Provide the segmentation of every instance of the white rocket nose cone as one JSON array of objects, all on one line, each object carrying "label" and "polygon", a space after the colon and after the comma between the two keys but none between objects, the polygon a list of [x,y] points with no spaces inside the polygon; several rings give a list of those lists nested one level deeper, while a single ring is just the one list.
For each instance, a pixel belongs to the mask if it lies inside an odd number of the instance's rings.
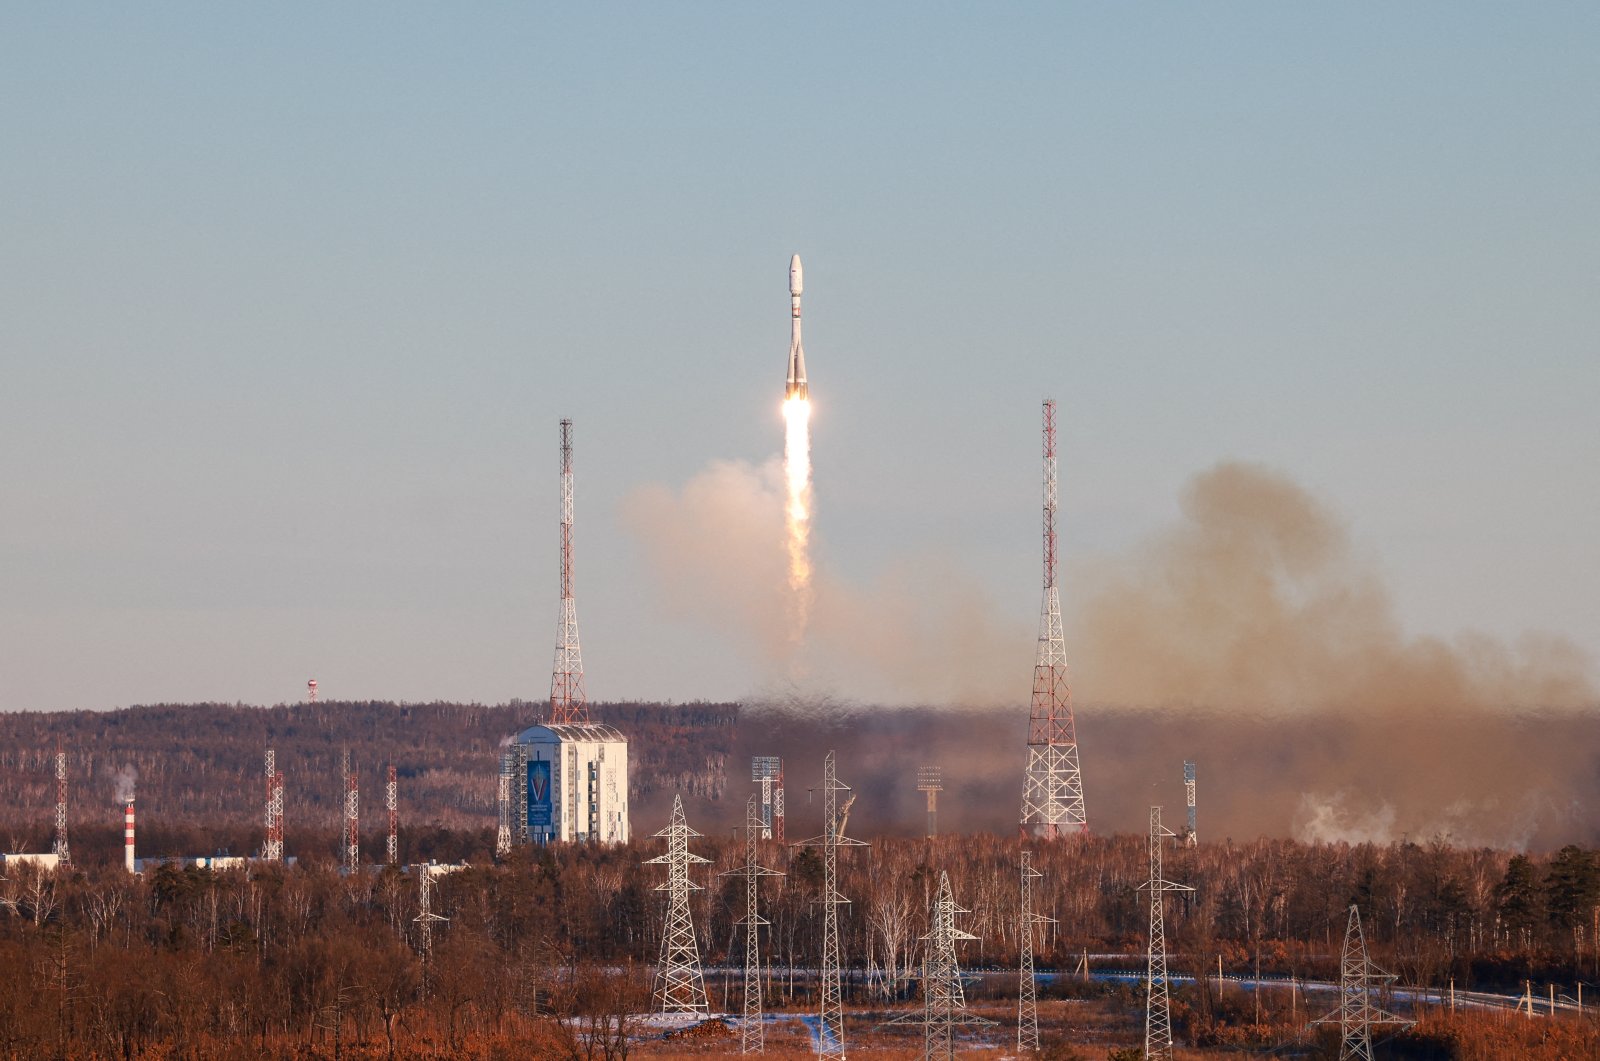
[{"label": "white rocket nose cone", "polygon": [[803,271],[800,256],[796,254],[791,258],[790,273],[790,290],[792,296],[800,296],[803,291]]}]

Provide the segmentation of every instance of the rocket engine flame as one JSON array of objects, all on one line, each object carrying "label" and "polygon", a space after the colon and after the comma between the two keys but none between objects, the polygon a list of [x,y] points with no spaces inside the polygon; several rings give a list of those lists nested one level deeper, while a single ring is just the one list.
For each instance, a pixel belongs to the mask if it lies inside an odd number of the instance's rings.
[{"label": "rocket engine flame", "polygon": [[803,642],[809,617],[812,594],[812,574],[809,553],[809,531],[812,502],[811,473],[809,447],[809,400],[803,396],[785,399],[783,410],[786,424],[785,475],[787,489],[786,520],[791,606],[790,639],[796,645]]}]

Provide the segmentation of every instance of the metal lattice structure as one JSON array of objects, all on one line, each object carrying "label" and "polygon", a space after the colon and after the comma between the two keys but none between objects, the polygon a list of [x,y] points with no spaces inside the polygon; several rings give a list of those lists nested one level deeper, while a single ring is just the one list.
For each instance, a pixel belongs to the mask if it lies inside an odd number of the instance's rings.
[{"label": "metal lattice structure", "polygon": [[993,1022],[967,1014],[962,979],[956,952],[956,943],[979,938],[955,927],[955,915],[970,912],[956,905],[947,873],[942,871],[939,888],[930,917],[932,930],[925,937],[923,973],[924,1013],[924,1059],[952,1059],[956,1058],[956,1027],[963,1025],[992,1024]]},{"label": "metal lattice structure", "polygon": [[668,882],[655,888],[668,893],[668,907],[663,931],[659,965],[653,994],[659,1013],[707,1016],[709,1009],[689,903],[689,892],[702,889],[689,879],[689,865],[708,863],[708,859],[688,852],[688,840],[702,835],[687,826],[680,796],[676,796],[668,827],[653,835],[667,840],[667,854],[646,860],[645,864],[665,864],[668,868]]},{"label": "metal lattice structure", "polygon": [[748,800],[745,833],[745,860],[742,868],[724,872],[722,876],[743,877],[746,890],[746,909],[744,917],[736,923],[745,926],[745,956],[743,976],[743,1011],[740,1026],[741,1053],[764,1053],[763,1004],[761,984],[762,965],[759,948],[759,927],[770,923],[759,915],[759,879],[765,876],[784,876],[782,872],[763,867],[758,862],[758,841],[770,831],[770,820],[754,795]]},{"label": "metal lattice structure", "polygon": [[1088,832],[1056,574],[1057,465],[1054,400],[1043,402],[1043,590],[1040,629],[1034,677],[1021,820],[1023,834],[1054,840],[1070,831]]},{"label": "metal lattice structure", "polygon": [[55,832],[54,851],[60,867],[71,867],[71,861],[67,822],[68,786],[67,757],[65,751],[58,747],[55,757],[55,771],[57,786],[57,795],[55,813]]},{"label": "metal lattice structure", "polygon": [[561,609],[558,621],[550,700],[550,723],[555,724],[581,724],[590,722],[586,696],[575,605],[573,571],[573,526],[574,516],[572,438],[572,420],[563,418],[560,423],[561,453],[561,520],[560,543],[561,567]]},{"label": "metal lattice structure", "polygon": [[842,998],[840,979],[840,944],[837,907],[851,902],[838,892],[838,848],[843,847],[864,847],[870,845],[844,836],[844,829],[853,797],[847,800],[842,811],[839,805],[839,793],[850,793],[851,788],[837,779],[834,752],[830,750],[825,758],[822,787],[824,804],[824,834],[794,845],[822,847],[824,855],[824,880],[822,896],[816,901],[824,908],[823,945],[817,1050],[818,1057],[842,1058],[846,1056],[843,1029]]},{"label": "metal lattice structure", "polygon": [[318,681],[314,678],[307,681],[308,698],[307,702],[313,704],[318,702]]},{"label": "metal lattice structure", "polygon": [[359,794],[359,776],[350,752],[346,750],[343,755],[343,771],[345,786],[345,795],[343,811],[343,862],[346,873],[353,875],[360,871]]},{"label": "metal lattice structure", "polygon": [[1149,879],[1140,889],[1149,891],[1149,942],[1147,958],[1147,1010],[1144,1058],[1148,1061],[1169,1061],[1173,1056],[1173,1039],[1171,1023],[1169,983],[1167,968],[1164,923],[1164,895],[1169,892],[1192,892],[1193,888],[1165,880],[1163,866],[1163,840],[1176,836],[1161,825],[1161,807],[1153,805],[1150,810],[1149,855]]},{"label": "metal lattice structure", "polygon": [[498,813],[498,825],[496,843],[496,856],[503,859],[510,853],[513,842],[512,822],[513,818],[511,792],[515,766],[514,756],[510,753],[504,753],[501,757],[497,799]]},{"label": "metal lattice structure", "polygon": [[776,756],[754,756],[752,760],[752,782],[761,784],[761,810],[763,825],[762,838],[783,841],[782,784],[783,770],[781,758]]},{"label": "metal lattice structure", "polygon": [[387,840],[386,859],[388,865],[398,865],[398,813],[397,770],[395,764],[390,764],[387,769],[385,797],[389,828]]},{"label": "metal lattice structure", "polygon": [[431,962],[433,946],[433,933],[435,925],[450,919],[432,912],[432,891],[435,885],[433,874],[428,866],[419,865],[415,868],[418,875],[419,894],[418,899],[419,912],[414,921],[417,925],[418,939],[418,950],[425,964]]},{"label": "metal lattice structure", "polygon": [[268,748],[265,752],[265,837],[262,855],[264,861],[283,861],[283,775],[276,770],[274,748]]},{"label": "metal lattice structure", "polygon": [[1358,906],[1351,904],[1342,955],[1339,1005],[1335,1012],[1313,1022],[1314,1024],[1337,1023],[1340,1028],[1341,1041],[1339,1061],[1373,1061],[1371,1030],[1377,1023],[1409,1026],[1415,1022],[1390,1014],[1373,1002],[1372,990],[1385,988],[1397,978],[1379,968],[1368,959]]},{"label": "metal lattice structure", "polygon": [[926,835],[930,838],[936,835],[937,794],[943,790],[940,767],[935,766],[919,767],[917,789],[926,794],[927,830]]},{"label": "metal lattice structure", "polygon": [[1197,845],[1196,778],[1196,764],[1192,761],[1184,761],[1184,775],[1187,817],[1186,828],[1183,838],[1186,846],[1193,847]]},{"label": "metal lattice structure", "polygon": [[1032,867],[1032,851],[1022,850],[1020,858],[1020,897],[1018,930],[1019,946],[1019,987],[1017,1049],[1019,1053],[1038,1050],[1037,1000],[1034,961],[1035,927],[1044,924],[1053,924],[1055,919],[1034,912],[1032,882],[1044,876]]}]

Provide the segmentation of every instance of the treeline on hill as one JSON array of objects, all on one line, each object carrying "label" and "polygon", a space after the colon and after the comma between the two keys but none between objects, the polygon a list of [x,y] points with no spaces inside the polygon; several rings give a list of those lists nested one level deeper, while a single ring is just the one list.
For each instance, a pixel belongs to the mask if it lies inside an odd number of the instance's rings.
[{"label": "treeline on hill", "polygon": [[[223,872],[165,867],[138,879],[111,867],[55,874],[15,870],[0,888],[0,1055],[133,1058],[162,1043],[177,1056],[448,1054],[455,1056],[595,1056],[623,1030],[627,1013],[648,1008],[648,979],[660,945],[662,868],[641,863],[661,852],[660,840],[617,847],[520,848],[502,865],[481,865],[441,877],[431,907],[439,914],[430,961],[423,956],[416,880],[390,867],[344,878],[327,862]],[[1410,984],[1516,990],[1526,977],[1571,993],[1576,982],[1599,974],[1600,862],[1575,846],[1543,859],[1408,843],[1357,847],[1261,841],[1172,850],[1166,875],[1196,887],[1193,896],[1169,901],[1168,938],[1173,971],[1273,972],[1334,981],[1349,903],[1361,907],[1372,956]],[[961,955],[966,967],[1014,967],[1018,945],[1018,840],[970,834],[923,840],[884,837],[840,857],[848,1004],[880,1006],[910,1000],[938,875],[947,871],[966,914],[958,926],[978,936]],[[1144,840],[1127,836],[1034,844],[1036,909],[1057,919],[1037,940],[1039,966],[1070,972],[1081,955],[1126,954],[1122,967],[1141,969],[1146,919]],[[763,884],[771,1005],[811,1006],[820,945],[821,860],[814,849],[762,843],[761,859],[788,874]],[[696,869],[692,911],[704,961],[713,968],[740,964],[743,885],[724,873],[740,864],[742,840],[707,836],[693,845],[711,863]],[[1230,1024],[1251,1018],[1198,989],[1185,989],[1176,1008],[1183,1037],[1200,1042],[1230,1042]],[[719,1009],[731,1002],[714,974],[710,986]],[[463,849],[482,846],[475,833],[455,842]],[[1080,990],[1069,974],[1053,990]]]},{"label": "treeline on hill", "polygon": [[[336,836],[344,792],[340,771],[342,751],[349,747],[359,770],[368,839],[374,853],[383,847],[382,793],[388,764],[396,765],[403,830],[409,834],[494,827],[499,749],[509,736],[541,718],[545,705],[515,702],[493,706],[440,703],[335,702],[257,707],[217,704],[139,706],[107,712],[0,713],[0,840],[8,851],[49,850],[56,794],[54,757],[58,743],[68,754],[70,827],[78,860],[121,860],[121,806],[117,797],[129,780],[137,794],[141,853],[190,856],[225,850],[238,854],[257,852],[263,839],[264,750],[271,745],[285,780],[286,845],[295,854],[315,836]],[[594,719],[620,727],[630,738],[630,800],[637,815],[670,802],[673,791],[720,799],[739,706],[735,704],[600,703],[591,706]]]}]

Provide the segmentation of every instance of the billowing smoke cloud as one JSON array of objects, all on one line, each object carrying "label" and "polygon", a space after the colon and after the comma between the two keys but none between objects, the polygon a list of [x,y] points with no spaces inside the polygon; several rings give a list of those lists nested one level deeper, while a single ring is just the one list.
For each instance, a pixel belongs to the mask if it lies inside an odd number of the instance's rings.
[{"label": "billowing smoke cloud", "polygon": [[110,778],[114,792],[114,801],[117,805],[121,805],[134,798],[138,774],[136,768],[131,765],[124,765],[111,774]]},{"label": "billowing smoke cloud", "polygon": [[[1579,808],[1600,799],[1600,759],[1584,734],[1598,705],[1590,660],[1560,638],[1529,636],[1513,646],[1478,634],[1447,640],[1405,635],[1379,578],[1354,554],[1342,522],[1285,477],[1257,466],[1226,462],[1196,476],[1183,492],[1180,522],[1126,557],[1099,566],[1090,583],[1063,586],[1089,815],[1096,832],[1139,830],[1153,802],[1181,814],[1181,761],[1200,762],[1203,836],[1295,835],[1308,840],[1450,839],[1462,843],[1520,847],[1600,839]],[[742,727],[740,754],[795,754],[816,775],[825,745],[839,748],[841,775],[868,788],[855,818],[866,828],[913,831],[921,825],[915,767],[940,764],[948,781],[942,815],[952,828],[1016,829],[1034,629],[1000,619],[975,582],[952,576],[949,563],[927,563],[858,588],[820,574],[812,634],[815,688],[848,690],[853,701],[949,705],[940,710],[858,710],[814,698],[759,712]],[[731,641],[777,671],[786,670],[781,474],[778,468],[718,463],[677,494],[655,487],[631,498],[626,512],[653,559],[667,602],[683,616],[722,626]],[[1016,690],[1005,706],[985,702],[996,690]]]},{"label": "billowing smoke cloud", "polygon": [[1181,522],[1088,586],[1068,649],[1081,683],[1098,700],[1141,706],[1202,706],[1221,710],[1277,713],[1311,708],[1389,717],[1436,711],[1585,708],[1596,703],[1589,662],[1573,645],[1556,637],[1528,635],[1512,647],[1482,635],[1463,635],[1453,642],[1404,635],[1388,594],[1375,575],[1355,559],[1343,525],[1287,478],[1257,466],[1225,462],[1195,477],[1184,491]]},{"label": "billowing smoke cloud", "polygon": [[720,629],[731,645],[756,660],[771,683],[806,690],[847,689],[853,699],[998,705],[996,689],[1027,688],[1036,634],[1028,625],[1004,622],[976,579],[959,571],[948,557],[920,555],[898,563],[865,588],[846,584],[817,562],[807,644],[793,645],[784,522],[785,487],[781,463],[775,460],[759,467],[736,461],[717,461],[676,493],[655,485],[635,491],[623,504],[623,518],[642,544],[659,584],[660,598],[669,614]]}]

